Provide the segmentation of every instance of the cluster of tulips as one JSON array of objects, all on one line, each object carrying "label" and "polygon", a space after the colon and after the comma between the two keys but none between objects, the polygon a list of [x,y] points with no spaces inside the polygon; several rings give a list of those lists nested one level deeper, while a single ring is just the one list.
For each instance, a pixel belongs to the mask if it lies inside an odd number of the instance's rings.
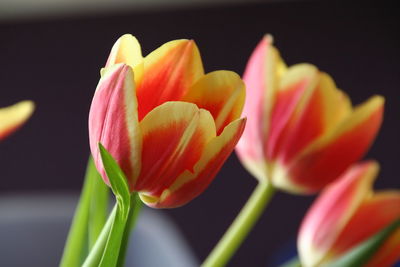
[{"label": "cluster of tulips", "polygon": [[[257,46],[250,58],[242,78],[234,72],[222,70],[205,74],[198,48],[193,40],[177,40],[168,42],[144,57],[136,37],[126,34],[117,40],[101,73],[101,77],[93,98],[89,115],[89,133],[91,154],[86,180],[61,262],[61,266],[123,266],[127,240],[139,212],[141,203],[154,208],[174,208],[183,206],[203,192],[215,178],[219,170],[234,149],[243,165],[258,181],[258,185],[229,229],[203,263],[204,267],[225,266],[243,241],[277,190],[295,194],[320,194],[301,222],[298,238],[298,261],[301,266],[391,266],[400,259],[400,190],[373,192],[372,185],[380,167],[376,161],[359,162],[374,140],[382,123],[384,100],[383,96],[374,96],[354,108],[348,96],[338,88],[331,77],[310,64],[298,64],[287,67],[273,43],[272,36],[266,35]],[[100,175],[116,196],[115,207],[106,219],[107,201],[96,201],[104,194],[103,183],[97,183]],[[16,107],[8,112],[15,111],[15,120],[8,119],[1,131],[7,133],[23,122],[31,113]],[[98,216],[97,230],[90,229],[94,202],[97,206],[96,210],[105,216]]]}]

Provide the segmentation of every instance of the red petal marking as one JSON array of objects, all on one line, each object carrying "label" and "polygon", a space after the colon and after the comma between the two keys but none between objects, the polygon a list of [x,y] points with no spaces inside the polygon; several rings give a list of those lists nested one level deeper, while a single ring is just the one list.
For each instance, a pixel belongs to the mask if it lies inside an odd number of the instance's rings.
[{"label": "red petal marking", "polygon": [[276,102],[272,112],[270,131],[264,147],[266,155],[269,160],[274,160],[281,149],[280,147],[283,141],[285,134],[291,134],[291,129],[287,129],[285,128],[305,91],[309,85],[310,81],[308,77],[305,78],[292,85],[288,88],[278,91],[276,98]]},{"label": "red petal marking", "polygon": [[132,177],[132,168],[130,160],[131,153],[130,146],[131,148],[128,130],[128,123],[126,119],[125,104],[125,99],[124,88],[126,79],[133,79],[133,74],[131,68],[126,65],[120,64],[107,71],[106,75],[101,78],[92,101],[89,116],[89,132],[90,148],[97,168],[106,183],[109,185],[109,181],[104,169],[101,159],[97,143],[101,142],[102,144],[116,160],[128,179]]},{"label": "red petal marking", "polygon": [[[209,143],[200,162],[202,166],[196,163],[194,175],[186,173],[190,178],[183,184],[174,190],[161,202],[157,204],[156,208],[170,208],[182,206],[196,197],[204,191],[213,180],[220,169],[235,147],[243,132],[245,125],[245,119],[241,119],[233,122],[225,128],[224,132]],[[196,172],[197,168],[198,166],[200,170]],[[224,138],[229,138],[225,140]]]},{"label": "red petal marking", "polygon": [[[157,106],[165,102],[170,101],[180,100],[190,87],[203,73],[200,55],[194,41],[182,40],[168,43],[148,55],[144,60],[144,73],[140,83],[137,87],[137,95],[139,106],[139,121],[143,119],[145,115]],[[161,50],[166,52],[162,54]],[[165,48],[170,45],[169,49]]]},{"label": "red petal marking", "polygon": [[[168,102],[156,108],[143,119],[141,123],[143,132],[142,165],[141,173],[133,190],[142,192],[153,197],[159,197],[163,191],[171,185],[181,173],[186,170],[193,171],[193,167],[200,158],[204,149],[206,144],[215,134],[215,126],[211,127],[214,123],[211,115],[208,111],[200,110],[193,104],[181,102]],[[147,123],[150,128],[148,129],[143,128],[143,123]],[[145,121],[152,119],[152,124]],[[158,116],[157,120],[153,119]]]},{"label": "red petal marking", "polygon": [[297,153],[303,149],[313,141],[324,133],[324,123],[323,119],[324,113],[324,109],[322,99],[322,93],[320,88],[316,88],[305,107],[298,116],[294,116],[290,119],[281,133],[281,137],[276,145],[278,150],[275,153],[277,158],[279,158],[283,164],[288,163],[291,159],[297,155]]},{"label": "red petal marking", "polygon": [[396,219],[400,217],[400,192],[390,192],[386,193],[379,193],[362,203],[340,234],[333,246],[333,250],[335,254],[340,254],[344,253],[349,249],[358,244],[361,243],[370,237],[374,235],[384,228]]},{"label": "red petal marking", "polygon": [[[378,171],[378,165],[373,162],[366,162],[354,166],[344,173],[337,181],[326,188],[313,204],[307,213],[300,227],[298,244],[300,253],[302,258],[307,259],[313,258],[313,261],[319,261],[330,251],[335,241],[347,223],[364,200],[371,192],[371,184]],[[311,255],[313,250],[317,250],[319,254],[319,259],[315,255]],[[318,262],[313,262],[313,264],[318,264]]]},{"label": "red petal marking", "polygon": [[353,163],[360,159],[368,149],[375,137],[381,125],[384,107],[380,106],[359,124],[342,134],[330,143],[314,151],[310,151],[294,161],[293,164],[288,167],[289,171],[289,175],[294,183],[300,186],[309,188],[310,193],[318,191],[334,180]]}]

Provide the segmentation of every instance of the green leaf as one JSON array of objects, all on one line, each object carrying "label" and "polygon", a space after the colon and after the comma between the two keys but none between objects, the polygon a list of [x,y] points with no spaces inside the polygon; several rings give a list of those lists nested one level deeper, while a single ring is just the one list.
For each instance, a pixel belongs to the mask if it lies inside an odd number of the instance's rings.
[{"label": "green leaf", "polygon": [[123,215],[126,212],[122,210],[121,205],[116,204],[116,212],[113,223],[111,227],[110,231],[104,251],[102,257],[98,266],[101,267],[113,267],[117,266],[122,241],[124,237],[125,228],[127,224],[127,217]]},{"label": "green leaf", "polygon": [[109,216],[107,221],[104,226],[97,240],[89,254],[83,264],[82,267],[97,267],[99,264],[103,255],[111,228],[114,222],[117,208],[117,205],[115,205],[112,211]]},{"label": "green leaf", "polygon": [[393,222],[386,227],[375,235],[371,237],[361,244],[354,248],[344,255],[335,261],[329,264],[329,267],[338,267],[347,266],[356,267],[365,265],[378,250],[383,244],[391,235],[395,231],[400,228],[400,218],[399,218]]},{"label": "green leaf", "polygon": [[[81,266],[83,261],[86,257],[91,246],[91,240],[96,240],[99,233],[99,229],[103,228],[105,217],[101,214],[106,214],[108,205],[108,187],[105,185],[97,171],[91,156],[88,162],[84,183],[79,201],[75,213],[68,236],[60,264],[61,267],[76,267]],[[92,230],[90,227],[94,225]]]},{"label": "green leaf", "polygon": [[84,262],[83,267],[112,267],[119,266],[124,263],[125,252],[129,238],[130,230],[135,222],[140,209],[140,201],[136,193],[130,194],[128,183],[124,174],[113,157],[108,152],[99,142],[99,149],[105,171],[110,182],[111,188],[116,198],[116,204],[92,250]]},{"label": "green leaf", "polygon": [[108,221],[104,230],[98,239],[90,254],[84,264],[84,266],[97,267],[113,267],[117,266],[121,244],[124,238],[125,228],[127,227],[127,223],[131,208],[130,199],[131,201],[131,196],[126,178],[123,172],[120,168],[115,160],[99,142],[99,148],[100,154],[105,171],[110,182],[111,188],[116,197],[116,204],[113,212]]},{"label": "green leaf", "polygon": [[[116,266],[123,266],[127,244],[129,240],[130,230],[133,228],[141,206],[141,200],[140,202],[137,192],[131,195],[132,206],[135,208],[131,208],[129,214],[127,222],[126,220],[123,236],[120,243],[120,249],[118,246],[118,236],[122,233],[115,230],[120,223],[117,217],[117,211],[120,206],[116,203],[113,210],[108,219],[95,245],[88,256],[83,265],[83,267],[90,267],[107,266],[107,264],[113,264],[117,260]],[[109,246],[106,252],[106,246]],[[111,255],[106,256],[107,253]],[[111,260],[110,257],[114,257]],[[115,266],[114,264],[109,266]],[[119,249],[119,256],[118,253],[118,249]],[[112,227],[114,229],[112,232]]]},{"label": "green leaf", "polygon": [[123,215],[127,217],[130,205],[130,193],[128,183],[126,178],[123,172],[120,168],[118,164],[112,156],[108,152],[100,142],[99,147],[100,153],[105,171],[109,180],[112,190],[115,195],[117,199],[117,204],[122,205],[121,210],[124,214]]}]

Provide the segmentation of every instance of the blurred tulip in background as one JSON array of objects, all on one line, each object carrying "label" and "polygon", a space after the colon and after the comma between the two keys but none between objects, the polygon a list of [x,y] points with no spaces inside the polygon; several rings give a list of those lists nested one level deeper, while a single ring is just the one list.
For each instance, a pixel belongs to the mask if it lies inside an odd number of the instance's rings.
[{"label": "blurred tulip in background", "polygon": [[[372,192],[372,184],[379,170],[378,164],[373,161],[356,164],[350,168],[334,183],[325,189],[306,214],[301,226],[298,239],[298,248],[302,266],[318,266],[328,264],[380,231],[400,217],[400,190],[389,190],[376,192]],[[365,266],[392,266],[400,257],[400,229],[396,229],[385,242],[369,260]]]},{"label": "blurred tulip in background", "polygon": [[246,84],[247,94],[243,115],[248,117],[248,123],[243,135],[237,146],[237,153],[244,166],[260,181],[268,180],[276,187],[294,193],[315,193],[331,182],[353,163],[359,160],[366,152],[375,138],[382,122],[384,99],[380,96],[374,96],[359,106],[352,107],[349,97],[337,88],[332,78],[312,65],[303,63],[287,67],[276,48],[272,44],[272,37],[267,35],[260,42],[249,59],[243,78]]}]

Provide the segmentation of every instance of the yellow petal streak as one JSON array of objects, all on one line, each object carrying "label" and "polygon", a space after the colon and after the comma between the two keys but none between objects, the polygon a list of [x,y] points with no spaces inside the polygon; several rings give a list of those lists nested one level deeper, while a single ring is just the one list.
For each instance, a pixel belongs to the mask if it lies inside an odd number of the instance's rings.
[{"label": "yellow petal streak", "polygon": [[245,87],[244,83],[236,73],[229,71],[216,71],[207,74],[198,80],[183,98],[183,100],[189,102],[197,104],[199,107],[210,111],[214,118],[216,124],[217,132],[220,132],[226,125],[240,117],[243,108],[245,97]]}]

